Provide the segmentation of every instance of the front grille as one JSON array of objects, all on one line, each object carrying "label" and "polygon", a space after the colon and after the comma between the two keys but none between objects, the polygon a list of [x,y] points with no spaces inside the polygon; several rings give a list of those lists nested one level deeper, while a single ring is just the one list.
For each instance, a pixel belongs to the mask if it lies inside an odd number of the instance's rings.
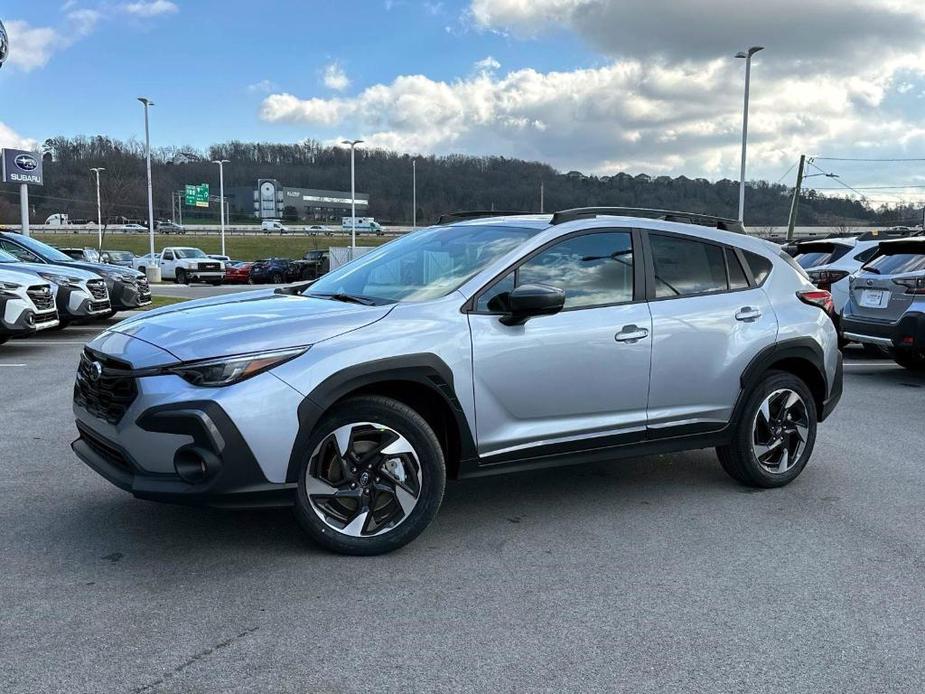
[{"label": "front grille", "polygon": [[87,287],[92,297],[96,300],[104,300],[108,298],[105,282],[102,280],[89,280],[87,283]]},{"label": "front grille", "polygon": [[111,305],[109,301],[105,300],[106,301],[97,301],[91,302],[89,310],[92,312],[98,312],[107,311],[111,309]]},{"label": "front grille", "polygon": [[42,286],[34,286],[27,289],[27,294],[35,306],[38,311],[46,311],[54,308],[54,297],[49,288]]},{"label": "front grille", "polygon": [[34,317],[34,322],[36,325],[40,325],[58,320],[58,316],[57,312],[49,312],[51,313],[37,314]]},{"label": "front grille", "polygon": [[221,268],[219,263],[198,263],[198,270],[209,271],[217,271]]},{"label": "front grille", "polygon": [[111,464],[130,472],[134,472],[134,469],[122,451],[78,422],[77,427],[82,439],[98,454]]},{"label": "front grille", "polygon": [[[113,424],[118,423],[138,395],[136,383],[133,377],[112,374],[111,369],[130,370],[130,365],[115,359],[97,356],[85,349],[81,356],[74,387],[74,402],[93,415]],[[94,366],[94,362],[100,364],[102,371]]]}]

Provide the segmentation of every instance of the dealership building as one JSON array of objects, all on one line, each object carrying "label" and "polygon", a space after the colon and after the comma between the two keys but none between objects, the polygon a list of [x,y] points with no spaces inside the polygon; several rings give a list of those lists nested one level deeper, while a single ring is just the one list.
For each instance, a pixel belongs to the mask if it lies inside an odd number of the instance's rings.
[{"label": "dealership building", "polygon": [[[259,179],[255,187],[237,187],[226,189],[226,198],[231,209],[236,213],[251,215],[259,219],[279,219],[296,217],[301,221],[340,221],[340,217],[351,215],[351,193],[347,192],[315,189],[286,187],[273,179]],[[366,216],[369,206],[369,194],[357,193],[355,203],[357,216]]]}]

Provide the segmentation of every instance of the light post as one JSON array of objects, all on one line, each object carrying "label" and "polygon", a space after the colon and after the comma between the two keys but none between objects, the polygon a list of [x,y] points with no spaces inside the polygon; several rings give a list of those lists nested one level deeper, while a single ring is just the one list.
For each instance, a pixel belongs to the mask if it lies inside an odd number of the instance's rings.
[{"label": "light post", "polygon": [[416,230],[416,161],[414,158],[412,161],[413,193],[413,230]]},{"label": "light post", "polygon": [[225,224],[224,189],[223,166],[231,161],[222,159],[211,162],[219,166],[220,176],[220,203],[221,237],[221,251],[222,255],[226,255],[225,244]]},{"label": "light post", "polygon": [[745,191],[746,181],[746,155],[749,100],[750,80],[751,60],[753,55],[765,47],[754,46],[745,51],[741,51],[734,57],[747,60],[746,61],[742,138],[740,182],[739,199],[739,210],[738,215],[739,221],[744,222]]},{"label": "light post", "polygon": [[8,55],[9,49],[9,43],[6,31],[2,21],[0,21],[0,67],[4,63]]},{"label": "light post", "polygon": [[96,167],[89,170],[95,174],[96,178],[96,193],[98,217],[98,240],[99,246],[98,250],[102,255],[102,224],[101,207],[100,184],[100,173],[106,169],[103,167]]},{"label": "light post", "polygon": [[357,145],[363,143],[363,140],[344,140],[342,143],[350,146],[351,150],[351,225],[352,229],[351,236],[351,250],[350,259],[353,260],[355,255],[356,241],[356,214],[355,204],[356,200],[355,195],[355,149]]},{"label": "light post", "polygon": [[145,125],[146,159],[147,177],[148,212],[149,220],[149,238],[150,252],[152,260],[151,267],[148,268],[149,277],[149,281],[160,282],[160,268],[153,263],[155,253],[154,232],[153,193],[152,181],[149,118],[149,107],[154,105],[154,102],[145,97],[137,97],[144,107]]}]

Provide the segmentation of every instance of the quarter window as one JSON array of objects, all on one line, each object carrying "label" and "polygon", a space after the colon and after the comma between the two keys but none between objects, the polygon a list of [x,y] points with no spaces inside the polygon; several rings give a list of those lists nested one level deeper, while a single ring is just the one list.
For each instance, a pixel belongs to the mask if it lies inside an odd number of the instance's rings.
[{"label": "quarter window", "polygon": [[570,238],[552,246],[526,261],[481,295],[475,308],[480,312],[503,312],[507,307],[507,298],[514,287],[526,284],[543,284],[558,287],[565,291],[565,310],[629,302],[633,300],[633,252],[631,232],[597,232]]},{"label": "quarter window", "polygon": [[656,298],[676,297],[724,291],[728,289],[723,247],[678,237],[653,234],[650,238],[655,274],[655,292]]},{"label": "quarter window", "polygon": [[[760,286],[766,280],[772,269],[772,263],[766,258],[756,253],[748,251],[743,251],[753,276],[756,285]],[[802,273],[802,268],[797,267]]]}]

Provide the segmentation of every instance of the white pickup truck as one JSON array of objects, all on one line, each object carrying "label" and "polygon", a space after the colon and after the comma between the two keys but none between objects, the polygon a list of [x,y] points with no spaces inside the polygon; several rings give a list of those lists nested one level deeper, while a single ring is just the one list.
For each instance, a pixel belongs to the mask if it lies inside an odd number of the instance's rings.
[{"label": "white pickup truck", "polygon": [[180,285],[198,281],[210,283],[217,286],[221,284],[225,276],[225,265],[223,261],[211,258],[200,249],[188,247],[166,247],[160,253],[156,253],[153,258],[149,254],[133,259],[134,268],[143,272],[149,267],[159,267],[161,271],[161,276],[164,281],[171,279]]}]

